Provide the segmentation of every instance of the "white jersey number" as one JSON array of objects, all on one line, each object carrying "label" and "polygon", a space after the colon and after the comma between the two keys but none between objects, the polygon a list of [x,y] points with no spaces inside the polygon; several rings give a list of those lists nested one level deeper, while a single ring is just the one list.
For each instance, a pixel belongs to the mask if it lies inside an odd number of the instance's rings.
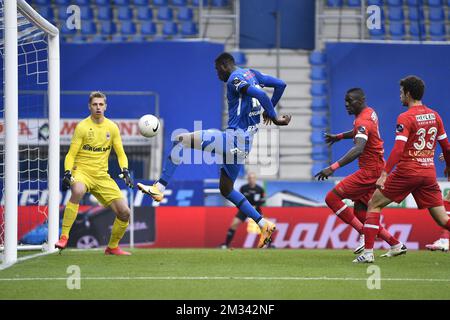
[{"label": "white jersey number", "polygon": [[414,146],[416,150],[422,150],[426,147],[425,146],[429,149],[433,149],[437,133],[437,128],[433,127],[431,127],[428,131],[429,138],[427,142],[426,140],[427,132],[425,128],[421,128],[417,131],[416,135],[418,136],[418,142],[416,142],[412,145]]}]

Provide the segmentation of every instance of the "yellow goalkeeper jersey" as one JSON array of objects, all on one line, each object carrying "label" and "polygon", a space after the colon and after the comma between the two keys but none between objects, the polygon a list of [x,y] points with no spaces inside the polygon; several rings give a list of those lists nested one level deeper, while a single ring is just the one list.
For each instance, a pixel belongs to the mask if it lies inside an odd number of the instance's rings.
[{"label": "yellow goalkeeper jersey", "polygon": [[102,175],[108,172],[108,160],[112,146],[117,155],[120,168],[128,168],[128,160],[124,151],[119,129],[116,123],[106,118],[99,124],[95,123],[89,116],[77,124],[72,138],[70,147],[65,159],[64,166],[66,170],[80,170],[95,175]]}]

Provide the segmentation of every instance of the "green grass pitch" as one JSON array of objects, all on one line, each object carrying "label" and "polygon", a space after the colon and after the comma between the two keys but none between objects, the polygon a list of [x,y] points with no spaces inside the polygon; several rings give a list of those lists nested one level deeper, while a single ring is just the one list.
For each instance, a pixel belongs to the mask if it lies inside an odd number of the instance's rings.
[{"label": "green grass pitch", "polygon": [[[450,254],[420,251],[409,252],[404,256],[389,259],[379,258],[381,251],[376,252],[375,266],[379,267],[381,280],[379,289],[369,289],[367,283],[376,283],[369,278],[368,267],[373,265],[358,265],[350,263],[355,256],[348,250],[321,250],[239,249],[231,250],[209,249],[134,249],[130,257],[104,256],[101,250],[66,250],[61,255],[55,254],[38,257],[22,262],[0,272],[0,299],[181,299],[185,300],[198,299],[409,299],[450,299]],[[72,265],[80,266],[80,289],[67,289],[67,268]]]}]

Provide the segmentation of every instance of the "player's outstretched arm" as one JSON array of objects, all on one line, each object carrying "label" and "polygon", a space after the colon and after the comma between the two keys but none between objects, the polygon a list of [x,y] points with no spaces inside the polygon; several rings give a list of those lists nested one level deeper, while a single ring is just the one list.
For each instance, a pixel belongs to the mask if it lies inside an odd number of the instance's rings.
[{"label": "player's outstretched arm", "polygon": [[324,169],[314,176],[319,180],[323,180],[328,179],[328,177],[332,175],[338,168],[346,165],[352,162],[360,156],[364,150],[367,140],[359,137],[355,139],[355,145],[340,159],[334,163],[330,166]]},{"label": "player's outstretched arm", "polygon": [[287,85],[284,81],[275,77],[265,74],[253,69],[250,70],[255,74],[257,79],[259,83],[266,87],[269,87],[274,88],[274,92],[273,92],[271,100],[273,107],[276,107],[277,104],[281,98]]},{"label": "player's outstretched arm", "polygon": [[354,133],[353,130],[351,130],[349,131],[337,134],[324,133],[325,141],[329,146],[330,146],[336,142],[337,142],[343,139],[351,139],[354,137]]}]

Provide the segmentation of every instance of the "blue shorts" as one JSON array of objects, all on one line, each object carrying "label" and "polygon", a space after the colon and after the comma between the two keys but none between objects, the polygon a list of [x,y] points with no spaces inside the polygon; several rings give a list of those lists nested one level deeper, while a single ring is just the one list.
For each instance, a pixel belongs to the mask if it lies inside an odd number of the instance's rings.
[{"label": "blue shorts", "polygon": [[244,167],[245,160],[250,152],[252,145],[254,133],[247,133],[247,132],[229,129],[222,131],[214,129],[207,130],[202,130],[202,150],[205,152],[209,152],[214,159],[215,163],[220,164],[220,168],[224,170],[230,179],[234,182],[238,176],[240,172]]}]

